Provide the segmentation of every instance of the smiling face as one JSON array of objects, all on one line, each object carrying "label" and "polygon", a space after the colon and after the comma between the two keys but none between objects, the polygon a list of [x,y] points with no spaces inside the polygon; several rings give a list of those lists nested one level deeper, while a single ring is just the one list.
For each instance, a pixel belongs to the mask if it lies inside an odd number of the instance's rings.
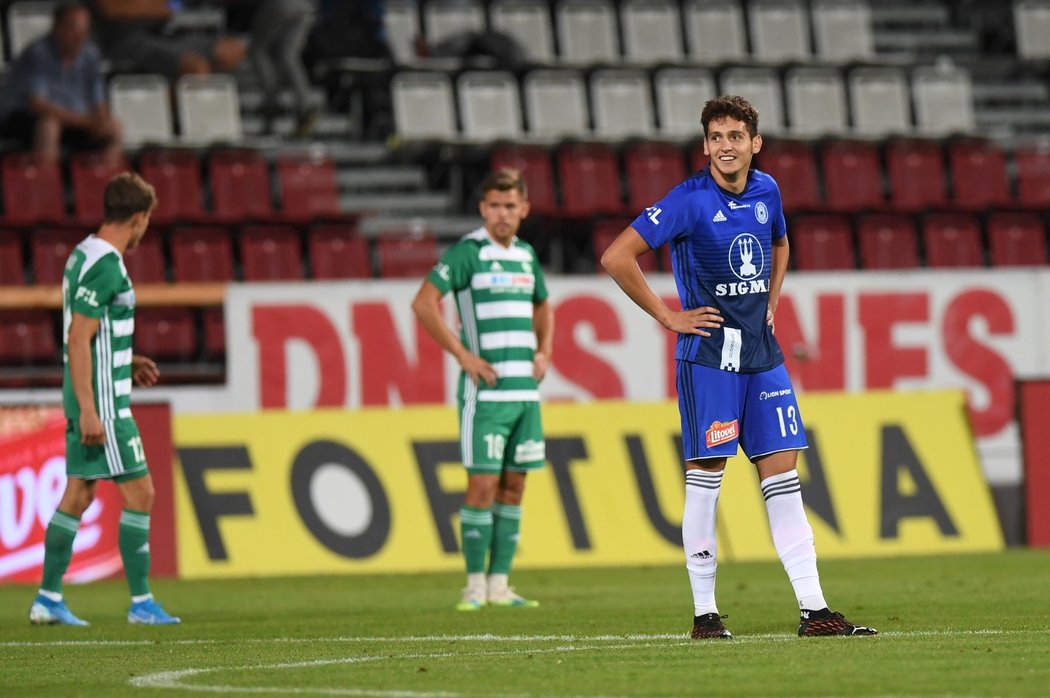
[{"label": "smiling face", "polygon": [[709,157],[712,175],[722,188],[739,193],[743,191],[754,154],[760,151],[763,138],[759,135],[752,136],[744,121],[728,117],[724,117],[710,121],[706,129],[704,143],[704,153]]}]

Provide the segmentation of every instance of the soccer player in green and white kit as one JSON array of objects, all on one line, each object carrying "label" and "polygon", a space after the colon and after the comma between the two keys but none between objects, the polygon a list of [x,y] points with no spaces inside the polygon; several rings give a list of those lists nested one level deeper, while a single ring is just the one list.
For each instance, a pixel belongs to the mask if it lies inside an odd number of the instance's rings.
[{"label": "soccer player in green and white kit", "polygon": [[67,420],[66,447],[67,485],[59,505],[50,522],[45,537],[45,556],[41,586],[28,615],[33,624],[89,625],[69,611],[63,600],[62,580],[71,559],[74,540],[82,515],[94,498],[99,479],[110,479],[118,485],[125,505],[119,523],[118,543],[131,594],[128,622],[135,624],[176,624],[181,620],[166,613],[153,599],[149,584],[149,524],[154,492],[138,430],[130,409],[131,384],[154,385],[160,374],[152,359],[132,353],[135,295],[121,256],[127,249],[136,246],[146,232],[156,199],[153,187],[133,173],[121,173],[109,181],[104,192],[104,220],[98,231],[78,244],[65,265],[63,283],[64,374],[63,399]]},{"label": "soccer player in green and white kit", "polygon": [[[553,318],[544,277],[533,248],[516,235],[529,210],[525,182],[519,172],[507,169],[494,172],[482,184],[483,197],[478,207],[485,224],[450,247],[424,281],[411,306],[424,328],[462,367],[458,393],[461,451],[469,479],[463,507],[460,511],[462,548],[466,563],[467,584],[457,610],[476,611],[487,605],[524,608],[538,607],[538,602],[520,597],[508,584],[508,575],[517,546],[521,514],[521,503],[527,472],[543,467],[546,459],[538,386],[549,368],[553,338]],[[443,321],[440,298],[453,291],[463,332],[460,337]]]}]

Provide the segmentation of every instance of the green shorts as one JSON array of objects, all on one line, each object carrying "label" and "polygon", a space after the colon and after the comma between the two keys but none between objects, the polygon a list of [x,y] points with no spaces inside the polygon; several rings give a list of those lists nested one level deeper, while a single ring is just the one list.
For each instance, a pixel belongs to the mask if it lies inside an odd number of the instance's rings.
[{"label": "green shorts", "polygon": [[66,472],[68,477],[91,480],[96,479],[111,479],[120,482],[145,476],[148,472],[140,434],[134,419],[127,418],[103,423],[105,432],[105,441],[103,445],[86,446],[81,443],[81,433],[78,420],[67,419],[66,440]]},{"label": "green shorts", "polygon": [[477,401],[460,405],[460,424],[461,448],[464,465],[471,474],[499,474],[505,469],[517,471],[539,470],[545,463],[545,447],[539,402],[498,402]]}]

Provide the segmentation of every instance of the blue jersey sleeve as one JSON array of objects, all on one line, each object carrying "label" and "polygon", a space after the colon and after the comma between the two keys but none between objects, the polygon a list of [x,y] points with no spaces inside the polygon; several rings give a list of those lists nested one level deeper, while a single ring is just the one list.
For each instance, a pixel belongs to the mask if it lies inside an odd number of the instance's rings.
[{"label": "blue jersey sleeve", "polygon": [[773,189],[775,193],[775,198],[773,207],[771,231],[774,240],[778,240],[784,237],[787,233],[787,227],[779,187],[771,177],[770,180],[773,184]]},{"label": "blue jersey sleeve", "polygon": [[680,234],[691,229],[696,220],[696,211],[688,195],[689,190],[684,183],[674,188],[662,199],[648,208],[634,220],[631,225],[642,237],[653,250],[673,239]]}]

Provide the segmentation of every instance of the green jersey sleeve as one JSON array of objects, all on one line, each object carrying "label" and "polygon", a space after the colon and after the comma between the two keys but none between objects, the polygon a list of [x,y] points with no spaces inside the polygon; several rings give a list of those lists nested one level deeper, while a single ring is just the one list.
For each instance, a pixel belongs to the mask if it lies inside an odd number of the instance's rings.
[{"label": "green jersey sleeve", "polygon": [[469,286],[472,274],[472,257],[469,243],[460,242],[448,249],[426,278],[437,287],[442,294],[452,291],[459,291]]},{"label": "green jersey sleeve", "polygon": [[538,304],[544,302],[548,297],[548,290],[545,281],[545,277],[534,249],[529,248],[533,259],[532,263],[535,282],[534,284],[533,303]]},{"label": "green jersey sleeve", "polygon": [[71,300],[71,308],[73,312],[93,318],[100,318],[112,301],[119,287],[122,277],[116,257],[107,255],[91,266],[80,280]]}]

